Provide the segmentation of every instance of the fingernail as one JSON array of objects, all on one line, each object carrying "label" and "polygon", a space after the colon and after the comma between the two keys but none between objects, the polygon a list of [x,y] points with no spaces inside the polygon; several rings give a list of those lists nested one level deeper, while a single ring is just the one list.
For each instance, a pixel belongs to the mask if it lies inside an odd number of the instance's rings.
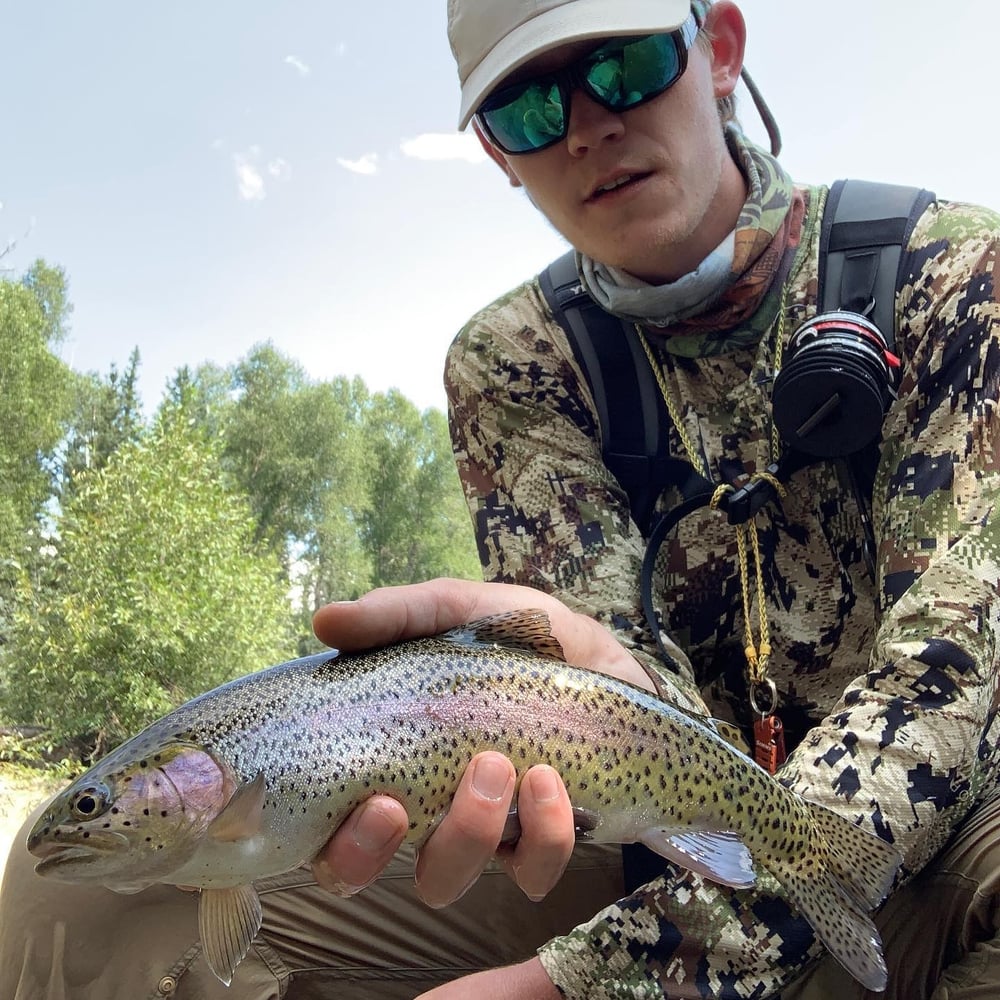
[{"label": "fingernail", "polygon": [[364,809],[356,820],[352,831],[355,844],[363,850],[369,853],[376,853],[384,849],[397,834],[398,830],[396,823],[388,816],[378,808]]},{"label": "fingernail", "polygon": [[488,757],[484,757],[476,762],[472,778],[472,788],[486,799],[493,801],[501,800],[507,790],[510,779],[510,772],[508,767],[503,761]]},{"label": "fingernail", "polygon": [[560,794],[560,782],[557,773],[551,768],[547,766],[539,766],[532,769],[530,776],[530,790],[534,801],[540,804],[550,802],[558,798]]}]

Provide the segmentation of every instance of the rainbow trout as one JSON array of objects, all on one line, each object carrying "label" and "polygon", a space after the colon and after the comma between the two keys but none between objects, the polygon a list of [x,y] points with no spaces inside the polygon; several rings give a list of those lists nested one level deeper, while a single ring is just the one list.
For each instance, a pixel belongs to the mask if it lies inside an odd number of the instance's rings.
[{"label": "rainbow trout", "polygon": [[900,861],[895,849],[839,816],[796,795],[724,740],[706,720],[696,720],[627,683],[566,664],[543,612],[517,612],[484,619],[436,637],[407,641],[361,654],[320,653],[246,676],[189,701],[117,748],[53,799],[27,839],[40,875],[132,893],[157,882],[200,887],[199,927],[207,961],[220,980],[228,983],[260,927],[261,907],[252,880],[291,870],[311,860],[354,806],[377,792],[395,796],[410,814],[409,840],[420,843],[445,813],[467,762],[478,750],[495,749],[506,754],[522,773],[535,763],[549,763],[561,774],[587,839],[610,843],[641,842],[669,860],[726,886],[748,890],[764,872],[810,923],[818,937],[854,977],[870,989],[883,990],[887,981],[880,940],[868,914],[887,894]]}]

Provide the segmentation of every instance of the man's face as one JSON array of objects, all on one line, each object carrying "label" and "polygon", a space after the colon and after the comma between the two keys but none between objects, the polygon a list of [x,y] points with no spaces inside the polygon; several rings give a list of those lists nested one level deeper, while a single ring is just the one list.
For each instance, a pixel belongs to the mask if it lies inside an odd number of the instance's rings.
[{"label": "man's face", "polygon": [[[690,50],[686,72],[668,91],[640,106],[620,113],[606,110],[577,89],[572,92],[568,133],[564,140],[544,150],[523,155],[507,155],[491,146],[489,151],[515,185],[523,185],[534,204],[575,248],[595,259],[651,281],[673,280],[695,268],[731,229],[745,198],[745,184],[727,149],[717,111],[719,80],[709,48],[697,42]],[[523,79],[564,67],[595,46],[593,42],[555,49],[524,67],[514,79]]]}]

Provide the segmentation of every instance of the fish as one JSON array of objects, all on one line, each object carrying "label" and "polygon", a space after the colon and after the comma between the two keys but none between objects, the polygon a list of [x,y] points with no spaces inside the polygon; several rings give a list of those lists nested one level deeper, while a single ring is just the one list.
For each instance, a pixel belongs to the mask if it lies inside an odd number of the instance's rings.
[{"label": "fish", "polygon": [[244,676],[184,703],[119,746],[53,798],[27,836],[39,876],[129,893],[162,883],[199,889],[199,931],[207,963],[227,986],[260,928],[262,913],[253,880],[284,873],[311,861],[355,806],[376,793],[394,796],[410,816],[406,839],[420,846],[446,813],[466,764],[477,751],[498,750],[514,761],[519,780],[533,764],[551,764],[566,783],[580,836],[596,843],[642,843],[674,864],[735,890],[778,890],[811,925],[816,936],[854,977],[870,990],[883,991],[888,979],[879,934],[869,915],[890,890],[902,859],[893,846],[830,810],[796,795],[728,741],[712,720],[687,714],[626,681],[567,664],[544,611],[527,610],[483,618],[435,636],[407,640],[359,653],[320,652]]}]

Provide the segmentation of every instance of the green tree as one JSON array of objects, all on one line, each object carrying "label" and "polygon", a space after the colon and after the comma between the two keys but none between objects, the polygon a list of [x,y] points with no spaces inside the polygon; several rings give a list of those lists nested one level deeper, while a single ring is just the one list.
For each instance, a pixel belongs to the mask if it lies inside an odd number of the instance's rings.
[{"label": "green tree", "polygon": [[33,560],[41,541],[39,527],[51,489],[51,466],[70,411],[73,373],[54,351],[64,335],[69,308],[66,298],[65,278],[62,271],[38,261],[21,280],[0,280],[0,635],[6,630],[2,622],[8,609],[11,581],[17,570]]},{"label": "green tree", "polygon": [[440,411],[431,409],[421,413],[413,403],[395,389],[385,394],[376,394],[365,413],[364,435],[368,496],[362,520],[363,539],[372,563],[372,585],[381,586],[409,583],[443,575],[473,578],[479,575],[479,566],[453,460],[446,421]]},{"label": "green tree", "polygon": [[234,368],[234,403],[224,427],[224,460],[236,483],[248,495],[257,524],[258,537],[278,554],[289,569],[304,546],[308,546],[323,515],[326,495],[333,490],[348,507],[355,497],[350,440],[359,413],[355,396],[363,387],[343,379],[321,384],[308,379],[301,366],[267,344],[258,346]]},{"label": "green tree", "polygon": [[0,701],[7,722],[45,724],[54,741],[85,739],[100,751],[181,701],[230,678],[255,670],[290,654],[289,607],[276,560],[254,544],[254,524],[245,502],[227,493],[222,486],[218,453],[181,408],[167,407],[140,441],[125,443],[112,454],[102,469],[82,472],[58,521],[58,561],[54,584],[38,593],[25,577],[22,598],[14,616],[10,655],[6,657]]},{"label": "green tree", "polygon": [[125,372],[120,372],[114,363],[105,377],[93,373],[79,376],[76,381],[72,416],[63,447],[63,457],[58,471],[59,479],[58,492],[63,499],[78,473],[87,470],[100,470],[121,445],[138,441],[144,429],[144,421],[138,387],[140,356],[137,348],[132,351]]}]

